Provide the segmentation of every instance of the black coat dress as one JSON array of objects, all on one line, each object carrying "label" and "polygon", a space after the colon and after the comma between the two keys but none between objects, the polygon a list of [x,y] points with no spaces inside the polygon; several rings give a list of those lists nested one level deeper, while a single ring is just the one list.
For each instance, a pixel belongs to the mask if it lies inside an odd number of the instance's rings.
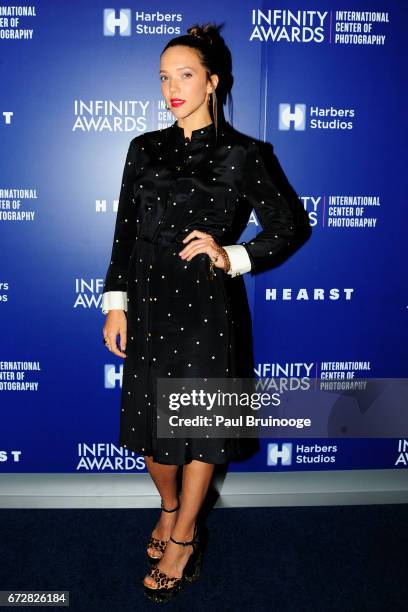
[{"label": "black coat dress", "polygon": [[193,131],[190,139],[184,137],[184,131],[175,123],[168,128],[141,134],[130,142],[123,174],[111,258],[104,284],[104,292],[116,291],[127,292],[127,343],[123,369],[119,445],[142,455],[152,455],[156,462],[182,465],[194,459],[216,464],[247,458],[259,450],[258,438],[211,438],[168,439],[157,437],[156,422],[156,377],[253,377],[252,325],[243,276],[233,277],[216,267],[213,280],[209,275],[209,256],[200,253],[187,262],[177,255],[185,246],[181,241],[194,228],[212,235],[218,244],[231,245],[237,242],[254,207],[263,230],[251,241],[244,244],[252,264],[251,274],[270,268],[287,258],[298,242],[299,228],[304,225],[295,209],[293,200],[278,190],[258,142],[234,129],[226,120],[219,122],[217,139],[214,123]]}]

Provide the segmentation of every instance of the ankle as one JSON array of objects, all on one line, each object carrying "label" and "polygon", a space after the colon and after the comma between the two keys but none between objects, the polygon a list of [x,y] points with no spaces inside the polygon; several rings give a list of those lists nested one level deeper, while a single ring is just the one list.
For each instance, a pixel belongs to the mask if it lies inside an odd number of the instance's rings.
[{"label": "ankle", "polygon": [[195,524],[192,525],[179,527],[181,526],[176,525],[171,534],[171,537],[175,540],[179,542],[184,542],[192,540],[194,536],[194,532]]},{"label": "ankle", "polygon": [[177,495],[176,497],[162,497],[161,499],[161,503],[163,507],[167,510],[172,510],[176,508],[178,506],[179,502]]}]

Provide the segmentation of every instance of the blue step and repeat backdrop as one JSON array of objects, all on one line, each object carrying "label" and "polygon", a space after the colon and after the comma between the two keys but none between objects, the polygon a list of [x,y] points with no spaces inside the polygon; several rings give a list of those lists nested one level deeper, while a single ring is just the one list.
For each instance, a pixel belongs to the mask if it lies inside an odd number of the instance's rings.
[{"label": "blue step and repeat backdrop", "polygon": [[[254,321],[256,376],[293,376],[333,382],[375,377],[402,379],[407,376],[406,187],[403,84],[407,14],[403,2],[308,0],[269,2],[209,0],[202,7],[187,1],[174,2],[87,0],[78,4],[64,0],[0,4],[0,160],[0,215],[1,249],[0,294],[1,329],[0,380],[1,416],[0,469],[4,472],[146,472],[143,459],[117,445],[122,361],[107,351],[101,342],[104,319],[100,309],[104,278],[109,261],[122,172],[129,141],[137,134],[169,126],[176,119],[164,106],[158,77],[159,55],[167,41],[197,21],[225,23],[222,33],[232,51],[234,79],[234,117],[225,116],[237,129],[273,144],[278,160],[309,214],[313,236],[300,251],[278,268],[245,279]],[[408,464],[407,432],[390,436],[346,436],[375,414],[374,402],[363,396],[352,413],[321,415],[330,424],[333,437],[261,439],[261,451],[246,462],[229,464],[232,471],[259,471],[406,468]],[[243,241],[261,230],[254,212],[242,237]]]}]

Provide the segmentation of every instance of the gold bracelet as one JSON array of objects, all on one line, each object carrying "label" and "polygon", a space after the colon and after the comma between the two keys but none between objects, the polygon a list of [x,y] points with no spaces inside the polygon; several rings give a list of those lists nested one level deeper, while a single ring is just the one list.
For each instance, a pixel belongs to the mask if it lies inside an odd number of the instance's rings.
[{"label": "gold bracelet", "polygon": [[212,261],[210,257],[210,278],[212,279],[215,277],[214,264],[218,259],[219,255],[221,255],[224,260],[226,267],[223,271],[227,272],[230,270],[231,266],[230,260],[226,251],[224,248],[218,245],[217,248],[217,254],[216,256]]},{"label": "gold bracelet", "polygon": [[218,260],[219,254],[219,252],[218,251],[216,257],[212,260],[210,256],[210,260],[209,269],[210,275],[210,279],[212,279],[214,278],[216,274],[214,270],[214,263]]},{"label": "gold bracelet", "polygon": [[221,246],[221,250],[220,252],[226,264],[226,267],[224,271],[227,273],[231,268],[231,264],[227,251],[223,248]]}]

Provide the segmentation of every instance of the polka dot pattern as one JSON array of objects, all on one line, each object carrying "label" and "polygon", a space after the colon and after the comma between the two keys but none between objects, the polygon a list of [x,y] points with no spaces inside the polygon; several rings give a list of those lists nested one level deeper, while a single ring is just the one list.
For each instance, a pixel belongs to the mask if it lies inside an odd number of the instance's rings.
[{"label": "polka dot pattern", "polygon": [[182,259],[178,253],[186,246],[182,239],[195,229],[211,234],[219,245],[237,244],[247,219],[248,204],[255,209],[263,229],[250,243],[242,242],[251,258],[254,271],[268,262],[271,268],[275,256],[290,244],[293,238],[294,222],[290,208],[283,195],[274,185],[255,142],[234,129],[227,121],[220,121],[217,132],[213,123],[193,131],[190,138],[185,137],[183,129],[175,123],[168,128],[136,136],[130,143],[123,174],[111,256],[104,284],[105,292],[126,292],[128,337],[123,367],[119,443],[124,448],[141,455],[152,455],[155,461],[168,464],[185,464],[194,459],[209,463],[222,463],[248,457],[259,450],[258,439],[217,438],[211,435],[200,438],[161,438],[157,436],[156,378],[201,378],[254,377],[251,319],[243,278],[239,276],[233,278],[217,267],[214,279],[209,274],[209,256],[199,252],[189,259]]}]

